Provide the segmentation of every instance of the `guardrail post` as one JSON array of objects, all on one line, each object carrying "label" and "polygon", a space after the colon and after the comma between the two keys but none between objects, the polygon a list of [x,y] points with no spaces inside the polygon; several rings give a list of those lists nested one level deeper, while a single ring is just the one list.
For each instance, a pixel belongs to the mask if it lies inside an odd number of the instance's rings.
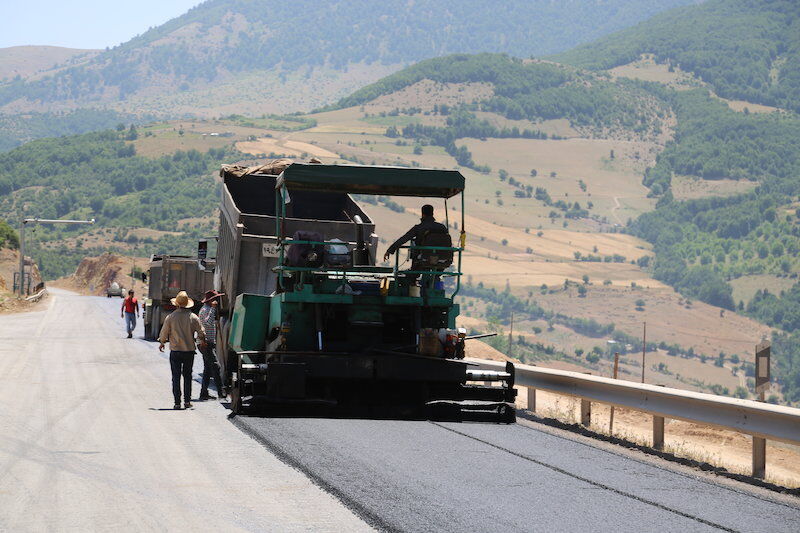
[{"label": "guardrail post", "polygon": [[652,420],[653,432],[653,448],[659,450],[663,450],[664,446],[665,429],[665,421],[664,417],[654,415]]},{"label": "guardrail post", "polygon": [[[532,387],[527,387],[527,410],[531,412],[536,412],[536,389]],[[537,366],[533,364],[529,366]]]},{"label": "guardrail post", "polygon": [[[652,445],[655,450],[663,450],[664,446],[665,432],[665,417],[654,415],[652,419],[653,445]],[[666,387],[662,383],[657,386]]]},{"label": "guardrail post", "polygon": [[536,389],[532,387],[527,387],[527,409],[532,412],[536,412]]},{"label": "guardrail post", "polygon": [[[581,398],[580,410],[580,414],[581,426],[589,427],[591,423],[591,403],[588,399]],[[591,372],[584,372],[584,374],[591,375]]]},{"label": "guardrail post", "polygon": [[756,478],[763,479],[765,476],[766,462],[766,439],[754,436],[752,439],[752,476]]},{"label": "guardrail post", "polygon": [[589,427],[591,422],[591,402],[585,399],[581,399],[581,407],[580,405],[581,413],[580,415],[581,419],[581,425]]}]

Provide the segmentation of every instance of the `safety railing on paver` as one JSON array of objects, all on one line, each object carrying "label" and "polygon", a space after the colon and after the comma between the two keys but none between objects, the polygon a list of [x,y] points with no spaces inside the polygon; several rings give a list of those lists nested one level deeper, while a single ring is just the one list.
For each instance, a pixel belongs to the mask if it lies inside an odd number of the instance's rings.
[{"label": "safety railing on paver", "polygon": [[[595,402],[650,413],[653,417],[653,448],[664,449],[664,418],[671,418],[735,431],[753,436],[753,476],[763,478],[765,467],[765,442],[770,439],[800,446],[800,409],[748,400],[724,397],[715,395],[583,374],[576,372],[542,368],[521,364],[515,364],[515,384],[528,388],[528,404],[531,411],[536,411],[536,389],[581,398],[581,424],[588,427],[591,419],[591,403]],[[467,359],[485,370],[503,370],[506,363],[475,359]]]}]

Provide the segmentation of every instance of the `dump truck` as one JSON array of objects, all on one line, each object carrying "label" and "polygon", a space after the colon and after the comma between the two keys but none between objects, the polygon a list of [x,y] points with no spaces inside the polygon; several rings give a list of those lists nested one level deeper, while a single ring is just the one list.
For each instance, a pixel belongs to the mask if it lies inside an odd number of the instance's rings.
[{"label": "dump truck", "polygon": [[[179,291],[184,290],[194,301],[198,309],[205,292],[212,289],[214,285],[214,272],[216,261],[202,257],[194,257],[182,255],[172,255],[160,254],[151,256],[149,264],[148,279],[149,283],[147,297],[144,303],[144,311],[143,320],[146,340],[155,340],[158,336],[165,319],[175,308],[170,300],[175,297]],[[197,248],[201,251],[205,249],[202,242]]]},{"label": "dump truck", "polygon": [[[510,362],[503,373],[482,371],[464,361],[465,330],[455,328],[459,307],[454,301],[460,287],[461,256],[465,242],[463,214],[464,177],[458,171],[370,166],[278,162],[257,167],[223,166],[220,174],[223,180],[215,282],[215,288],[226,294],[221,300],[217,347],[224,382],[231,392],[231,410],[308,408],[354,416],[464,417],[514,421],[514,367]],[[461,238],[455,247],[449,235],[403,247],[412,257],[411,264],[377,265],[376,254],[379,241],[374,221],[354,199],[353,194],[429,197],[445,200],[461,195]]]},{"label": "dump truck", "polygon": [[115,281],[110,284],[106,290],[106,294],[107,298],[115,297],[119,297],[124,298],[126,293],[125,292],[125,288]]}]

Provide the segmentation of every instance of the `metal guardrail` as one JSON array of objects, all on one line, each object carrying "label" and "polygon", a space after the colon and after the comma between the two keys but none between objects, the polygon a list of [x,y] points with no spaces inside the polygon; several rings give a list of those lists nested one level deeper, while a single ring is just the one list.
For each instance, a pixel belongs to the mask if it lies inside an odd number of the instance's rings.
[{"label": "metal guardrail", "polygon": [[[590,375],[569,371],[542,368],[516,363],[516,384],[527,387],[529,402],[535,412],[535,390],[540,390],[581,398],[581,422],[588,427],[591,411],[591,401],[653,414],[653,443],[655,448],[662,448],[664,439],[664,418],[676,419],[725,429],[751,435],[756,438],[767,439],[800,445],[800,409],[763,403],[751,400],[738,399],[684,390]],[[475,359],[466,359],[486,370],[504,370],[506,363]],[[763,455],[756,458],[757,451],[754,445],[753,475],[763,478]]]},{"label": "metal guardrail", "polygon": [[46,287],[37,293],[33,295],[29,296],[24,299],[27,301],[33,301],[33,302],[37,301],[43,297],[47,292],[47,291]]}]

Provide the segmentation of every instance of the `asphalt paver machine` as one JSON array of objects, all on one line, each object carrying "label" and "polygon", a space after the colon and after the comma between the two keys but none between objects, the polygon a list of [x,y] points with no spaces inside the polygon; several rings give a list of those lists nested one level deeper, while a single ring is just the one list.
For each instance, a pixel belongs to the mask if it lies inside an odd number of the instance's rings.
[{"label": "asphalt paver machine", "polygon": [[[227,295],[222,299],[218,349],[234,412],[254,407],[322,410],[335,414],[372,417],[469,418],[514,421],[514,366],[509,362],[504,372],[481,371],[464,360],[465,331],[455,328],[459,307],[454,301],[460,286],[461,255],[465,244],[463,218],[465,178],[457,171],[388,167],[279,162],[257,167],[224,166],[220,174],[224,180],[215,286]],[[407,269],[396,259],[393,266],[376,266],[377,237],[374,223],[350,194],[428,197],[446,200],[461,195],[462,233],[455,247],[447,234],[405,246],[413,260]]]}]

